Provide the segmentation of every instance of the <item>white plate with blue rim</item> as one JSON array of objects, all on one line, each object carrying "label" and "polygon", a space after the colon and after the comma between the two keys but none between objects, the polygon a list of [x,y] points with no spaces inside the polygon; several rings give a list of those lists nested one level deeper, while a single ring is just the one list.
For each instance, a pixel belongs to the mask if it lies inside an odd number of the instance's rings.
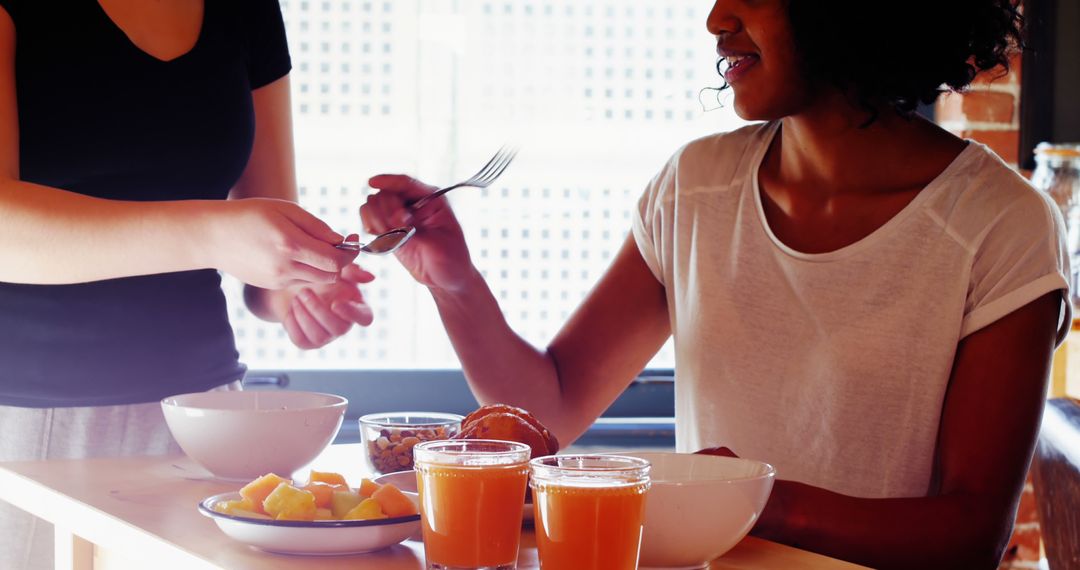
[{"label": "white plate with blue rim", "polygon": [[[399,543],[420,531],[420,514],[375,520],[282,521],[247,518],[225,514],[214,510],[213,506],[220,502],[240,499],[239,493],[233,492],[210,496],[197,505],[200,513],[212,519],[225,534],[238,541],[265,551],[282,554],[327,556],[359,554],[377,551]],[[410,497],[416,502],[416,497],[413,493]]]}]

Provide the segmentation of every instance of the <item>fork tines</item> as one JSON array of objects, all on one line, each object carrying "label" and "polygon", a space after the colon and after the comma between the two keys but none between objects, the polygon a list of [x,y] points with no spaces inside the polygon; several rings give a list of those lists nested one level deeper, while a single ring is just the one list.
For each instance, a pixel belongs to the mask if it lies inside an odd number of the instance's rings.
[{"label": "fork tines", "polygon": [[518,151],[517,147],[511,147],[503,146],[484,167],[465,184],[469,186],[484,187],[488,186],[498,178],[514,159]]}]

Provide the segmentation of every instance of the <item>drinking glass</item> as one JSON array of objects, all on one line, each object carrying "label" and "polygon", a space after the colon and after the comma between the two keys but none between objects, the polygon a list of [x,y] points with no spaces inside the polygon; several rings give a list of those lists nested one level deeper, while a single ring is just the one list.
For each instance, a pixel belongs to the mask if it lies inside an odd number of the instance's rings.
[{"label": "drinking glass", "polygon": [[568,455],[542,457],[530,461],[537,543],[541,570],[636,570],[637,566],[643,526],[645,497],[650,484],[650,462],[639,458],[605,455]]},{"label": "drinking glass", "polygon": [[516,568],[528,474],[529,446],[515,442],[495,440],[448,440],[419,443],[413,449],[421,506],[422,526],[428,570],[512,570]]}]

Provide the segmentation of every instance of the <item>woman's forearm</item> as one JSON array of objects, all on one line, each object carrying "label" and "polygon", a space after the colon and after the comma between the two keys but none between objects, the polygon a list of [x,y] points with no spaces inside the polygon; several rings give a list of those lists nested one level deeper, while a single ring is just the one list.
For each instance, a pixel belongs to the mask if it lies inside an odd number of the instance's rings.
[{"label": "woman's forearm", "polygon": [[462,364],[467,379],[476,397],[482,404],[499,402],[527,407],[565,442],[568,431],[563,427],[564,419],[561,413],[561,394],[556,366],[549,355],[531,345],[514,332],[507,323],[495,297],[479,272],[474,267],[468,285],[456,291],[432,288],[432,294],[445,327]]},{"label": "woman's forearm", "polygon": [[765,511],[752,533],[760,537],[881,569],[896,568],[995,568],[1008,538],[1008,525],[1001,522],[1014,514],[1014,509],[1003,508],[1001,498],[956,494],[922,498],[866,499],[850,497],[792,481],[777,481]]},{"label": "woman's forearm", "polygon": [[29,284],[69,284],[124,277],[206,268],[212,266],[210,249],[206,244],[210,226],[207,222],[211,209],[206,201],[142,202],[106,200],[20,181],[5,181],[0,186],[0,281]]}]

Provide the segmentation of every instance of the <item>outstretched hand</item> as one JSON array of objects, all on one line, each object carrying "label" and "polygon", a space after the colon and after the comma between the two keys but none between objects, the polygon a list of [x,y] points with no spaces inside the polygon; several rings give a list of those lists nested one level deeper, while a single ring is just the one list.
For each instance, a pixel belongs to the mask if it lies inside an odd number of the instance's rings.
[{"label": "outstretched hand", "polygon": [[347,333],[353,325],[368,326],[373,322],[373,311],[366,303],[358,286],[374,280],[375,276],[356,265],[348,265],[342,271],[338,280],[332,284],[301,287],[296,290],[289,303],[287,312],[282,319],[282,323],[292,342],[298,347],[305,350],[320,348]]}]

